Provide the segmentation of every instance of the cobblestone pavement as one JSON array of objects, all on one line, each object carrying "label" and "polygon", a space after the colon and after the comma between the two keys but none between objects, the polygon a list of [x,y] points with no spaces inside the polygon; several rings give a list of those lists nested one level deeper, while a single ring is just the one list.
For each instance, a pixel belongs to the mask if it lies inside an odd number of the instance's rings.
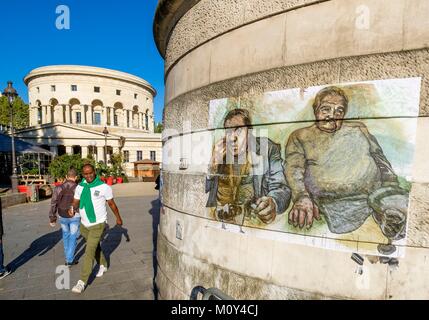
[{"label": "cobblestone pavement", "polygon": [[[96,267],[90,280],[90,284],[82,295],[74,294],[68,289],[57,290],[56,282],[66,284],[60,276],[64,276],[64,254],[59,223],[54,229],[49,226],[48,212],[50,201],[14,206],[3,210],[3,218],[5,233],[3,239],[5,259],[5,264],[12,263],[16,269],[12,274],[0,281],[0,299],[46,299],[50,300],[59,299],[63,300],[88,299],[143,299],[150,300],[154,299],[153,286],[153,243],[152,230],[159,220],[159,214],[158,195],[153,183],[131,183],[114,186],[114,195],[124,222],[123,228],[115,227],[114,215],[109,210],[108,219],[109,228],[106,233],[102,246],[103,250],[110,261],[110,268],[102,278],[95,278]],[[81,263],[70,268],[70,289],[75,284],[79,278]],[[76,253],[77,257],[81,259],[85,247],[83,239],[79,238]]]}]

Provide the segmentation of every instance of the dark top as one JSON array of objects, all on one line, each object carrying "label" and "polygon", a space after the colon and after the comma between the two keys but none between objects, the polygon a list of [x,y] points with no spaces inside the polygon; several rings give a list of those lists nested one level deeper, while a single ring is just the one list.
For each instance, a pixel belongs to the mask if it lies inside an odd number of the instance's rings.
[{"label": "dark top", "polygon": [[[77,183],[75,182],[70,180],[66,180],[62,185],[56,187],[54,190],[51,200],[51,206],[49,214],[50,221],[52,222],[56,222],[57,218],[57,214],[59,201],[59,196],[61,192],[65,188],[72,188],[73,192],[77,185]],[[61,216],[64,218],[71,218],[68,216]],[[58,214],[60,214],[59,211]]]}]

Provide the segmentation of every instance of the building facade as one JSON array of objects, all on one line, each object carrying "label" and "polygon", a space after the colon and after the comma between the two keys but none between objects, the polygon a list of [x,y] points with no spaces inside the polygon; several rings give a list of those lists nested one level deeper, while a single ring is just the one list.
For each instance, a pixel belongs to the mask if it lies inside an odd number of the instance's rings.
[{"label": "building facade", "polygon": [[[34,69],[23,80],[28,87],[29,99],[30,127],[17,132],[17,136],[29,142],[42,146],[58,155],[67,154],[81,154],[84,158],[90,154],[98,161],[104,161],[105,154],[108,162],[110,154],[120,152],[124,155],[126,174],[134,177],[134,167],[132,162],[144,159],[161,160],[161,135],[154,132],[153,100],[156,94],[155,90],[148,82],[131,74],[102,68],[82,66],[65,66],[50,66]],[[106,127],[108,134],[103,133]]]},{"label": "building facade", "polygon": [[[162,199],[165,213],[161,217],[157,254],[159,267],[156,279],[161,299],[187,299],[195,286],[214,287],[237,299],[429,299],[429,238],[428,201],[429,172],[427,162],[429,146],[427,137],[429,105],[429,26],[427,16],[429,2],[425,0],[234,0],[161,0],[158,5],[154,23],[154,32],[159,51],[165,59],[165,83],[163,186]],[[262,187],[269,190],[263,203],[278,210],[271,221],[265,217],[262,222],[254,213],[231,222],[235,214],[225,209],[232,187],[222,174],[212,172],[210,154],[221,131],[232,118],[241,126],[244,117],[223,118],[234,108],[247,110],[230,114],[252,116],[254,130],[264,129],[270,140],[268,156],[259,159],[277,171],[262,171]],[[325,89],[337,98],[335,105],[341,105],[334,119],[344,124],[336,127],[343,143],[327,144],[335,137],[319,130],[315,122]],[[288,222],[306,212],[290,211],[305,196],[313,209],[316,199],[321,219],[301,229]],[[204,161],[192,161],[201,152],[173,152],[187,138],[195,142],[208,141]],[[258,178],[245,175],[239,189],[261,195],[254,185]],[[383,223],[390,220],[388,214],[397,214],[397,235],[393,241]],[[373,171],[377,194],[371,188],[361,193],[369,179],[358,180]],[[364,158],[372,169],[363,171],[352,160]],[[356,217],[364,212],[365,223],[342,216],[345,211]],[[385,178],[390,174],[392,186],[390,196],[385,193]],[[344,220],[335,226],[335,219],[327,220],[332,211]],[[388,209],[382,208],[393,194],[397,202]],[[321,197],[328,188],[331,202],[323,202]],[[373,203],[382,198],[387,201],[378,207]],[[209,210],[217,200],[218,206],[213,214]],[[280,160],[284,161],[284,179],[280,169]],[[355,189],[361,198],[349,198]],[[341,200],[341,211],[334,207]],[[392,250],[378,251],[385,245]],[[240,206],[228,206],[239,212]],[[356,134],[357,141],[348,140]],[[217,197],[211,197],[217,187]],[[272,181],[282,182],[273,187]]]}]

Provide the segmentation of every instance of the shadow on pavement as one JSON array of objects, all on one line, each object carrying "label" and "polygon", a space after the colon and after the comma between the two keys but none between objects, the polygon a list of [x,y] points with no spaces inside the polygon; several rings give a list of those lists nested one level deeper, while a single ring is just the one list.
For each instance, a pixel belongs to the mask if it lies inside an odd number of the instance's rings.
[{"label": "shadow on pavement", "polygon": [[8,264],[8,268],[9,267],[13,273],[14,272],[37,255],[38,256],[43,256],[55,246],[62,238],[62,230],[60,229],[56,231],[46,234],[35,240],[31,243],[29,248],[28,248],[16,258]]},{"label": "shadow on pavement", "polygon": [[152,206],[152,207],[149,211],[149,212],[152,216],[153,244],[153,275],[154,273],[153,281],[153,285],[154,297],[156,301],[158,298],[158,291],[155,280],[156,279],[157,271],[157,243],[158,231],[158,227],[160,220],[160,213],[161,203],[159,199],[157,199],[151,202]]},{"label": "shadow on pavement", "polygon": [[107,224],[106,227],[101,246],[104,254],[109,265],[110,265],[110,257],[113,252],[117,249],[121,242],[123,237],[125,238],[126,242],[130,242],[130,238],[128,234],[128,230],[122,226],[116,225],[111,229]]}]

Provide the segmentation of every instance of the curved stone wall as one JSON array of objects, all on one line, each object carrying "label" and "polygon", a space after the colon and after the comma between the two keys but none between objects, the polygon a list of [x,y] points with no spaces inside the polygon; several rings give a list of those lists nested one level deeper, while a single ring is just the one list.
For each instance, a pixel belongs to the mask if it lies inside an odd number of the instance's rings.
[{"label": "curved stone wall", "polygon": [[180,19],[171,34],[170,40],[166,52],[166,69],[168,69],[181,57],[196,47],[216,37],[221,34],[268,16],[274,15],[316,2],[322,2],[319,0],[288,0],[284,1],[274,0],[255,0],[249,1],[241,0],[227,1],[217,0],[213,1],[209,0],[200,1]]},{"label": "curved stone wall", "polygon": [[[271,298],[340,298],[373,299],[428,298],[428,271],[426,259],[429,254],[429,221],[426,217],[428,206],[429,174],[426,164],[429,146],[424,133],[428,128],[429,96],[428,88],[429,64],[429,30],[425,12],[429,10],[427,1],[394,0],[360,1],[263,1],[235,1],[227,2],[203,0],[190,9],[175,26],[168,43],[166,57],[166,104],[164,112],[163,197],[164,211],[161,218],[158,240],[158,268],[157,282],[161,299],[187,298],[194,286],[217,287],[236,298],[266,299]],[[238,101],[241,107],[253,111],[257,108],[250,102],[266,92],[297,88],[305,89],[313,86],[421,77],[418,117],[408,121],[416,121],[415,151],[410,179],[412,183],[408,216],[408,229],[404,255],[398,258],[399,266],[377,263],[372,255],[365,256],[364,277],[356,271],[358,265],[350,258],[351,252],[322,249],[300,243],[283,241],[271,226],[235,228],[213,220],[205,207],[208,197],[205,187],[211,145],[200,151],[202,161],[189,163],[185,171],[179,159],[191,158],[187,144],[194,145],[200,141],[211,141],[216,128],[210,121],[210,104],[213,100],[226,98]],[[392,120],[404,115],[389,113]],[[277,123],[261,123],[266,126],[276,127]],[[288,219],[286,212],[277,219]],[[358,253],[360,243],[358,239],[355,243]],[[313,236],[306,236],[310,244]]]}]

